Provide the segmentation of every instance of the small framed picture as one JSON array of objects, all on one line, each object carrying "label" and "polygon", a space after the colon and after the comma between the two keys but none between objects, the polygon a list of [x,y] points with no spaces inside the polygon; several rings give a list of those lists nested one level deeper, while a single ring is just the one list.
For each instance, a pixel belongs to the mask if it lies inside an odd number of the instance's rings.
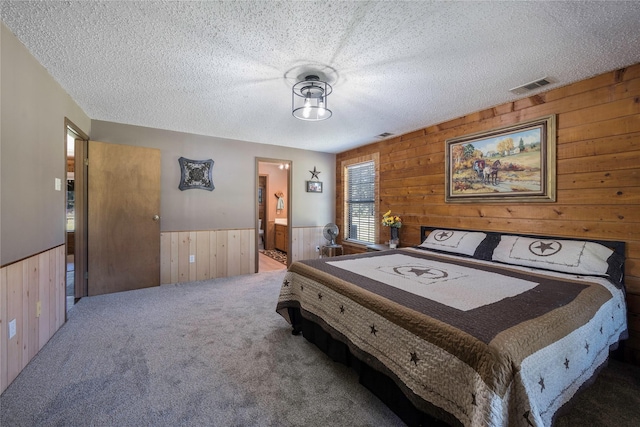
[{"label": "small framed picture", "polygon": [[307,187],[306,191],[308,192],[321,193],[323,192],[323,183],[319,181],[306,181]]}]

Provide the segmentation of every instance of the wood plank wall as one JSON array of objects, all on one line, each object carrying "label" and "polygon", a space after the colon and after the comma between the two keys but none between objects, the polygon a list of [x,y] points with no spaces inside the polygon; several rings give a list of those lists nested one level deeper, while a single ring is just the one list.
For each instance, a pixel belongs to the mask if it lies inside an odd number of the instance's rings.
[{"label": "wood plank wall", "polygon": [[[344,231],[341,161],[378,152],[380,156],[380,213],[390,209],[402,218],[401,243],[405,245],[419,244],[419,226],[424,225],[563,236],[568,237],[619,240],[627,242],[626,280],[630,335],[625,345],[625,357],[640,365],[640,63],[546,92],[484,110],[387,140],[374,143],[338,154],[336,160],[337,190],[336,223]],[[518,123],[554,113],[557,119],[557,203],[472,204],[445,204],[445,143],[447,139]],[[345,246],[347,253],[363,252],[363,247]],[[383,228],[378,242],[389,239]]]},{"label": "wood plank wall", "polygon": [[[11,264],[0,269],[0,393],[4,391],[38,352],[62,325],[66,319],[66,301],[65,278],[66,266],[65,247],[63,245]],[[16,334],[9,340],[9,322],[15,319]]]},{"label": "wood plank wall", "polygon": [[327,240],[323,236],[324,225],[319,227],[292,227],[291,249],[290,252],[291,258],[291,262],[300,260],[313,259],[318,259],[321,253],[316,251],[316,247],[321,247],[327,244]]},{"label": "wood plank wall", "polygon": [[[235,230],[214,230],[165,232],[161,233],[161,284],[180,283],[246,274],[255,273],[255,229],[237,229]],[[192,255],[194,262],[189,262]]]},{"label": "wood plank wall", "polygon": [[[185,231],[165,232],[161,233],[161,284],[180,283],[255,273],[256,269],[255,258],[256,249],[255,229]],[[320,254],[315,251],[315,247],[327,243],[322,236],[323,227],[297,227],[292,229],[291,250],[292,260],[317,258]],[[192,255],[195,262],[189,262]]]}]

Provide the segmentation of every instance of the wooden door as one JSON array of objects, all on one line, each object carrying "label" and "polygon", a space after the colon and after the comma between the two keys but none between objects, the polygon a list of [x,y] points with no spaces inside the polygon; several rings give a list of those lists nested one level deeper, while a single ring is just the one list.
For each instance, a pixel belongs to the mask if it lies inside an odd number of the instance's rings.
[{"label": "wooden door", "polygon": [[81,298],[87,296],[87,281],[85,273],[87,270],[87,173],[87,167],[84,160],[87,158],[87,140],[79,139],[75,139],[74,172],[75,221],[74,252],[74,294],[75,298]]},{"label": "wooden door", "polygon": [[89,141],[88,156],[88,290],[89,296],[155,286],[160,285],[160,150],[140,147]]}]

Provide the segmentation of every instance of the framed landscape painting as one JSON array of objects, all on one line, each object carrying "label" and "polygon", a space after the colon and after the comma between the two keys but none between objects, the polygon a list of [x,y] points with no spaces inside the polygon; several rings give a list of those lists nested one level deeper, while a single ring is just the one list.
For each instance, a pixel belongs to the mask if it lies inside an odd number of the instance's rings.
[{"label": "framed landscape painting", "polygon": [[555,115],[551,115],[510,126],[450,139],[446,141],[445,153],[446,185],[445,202],[457,202],[552,202],[556,201],[556,130]]}]

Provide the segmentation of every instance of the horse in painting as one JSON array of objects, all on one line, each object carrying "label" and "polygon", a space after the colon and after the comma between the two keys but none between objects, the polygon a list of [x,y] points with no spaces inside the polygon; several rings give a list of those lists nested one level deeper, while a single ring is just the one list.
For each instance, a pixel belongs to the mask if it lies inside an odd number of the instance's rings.
[{"label": "horse in painting", "polygon": [[488,183],[493,185],[497,185],[498,181],[498,171],[501,164],[500,160],[496,160],[491,166],[488,166],[483,169],[483,185]]}]

